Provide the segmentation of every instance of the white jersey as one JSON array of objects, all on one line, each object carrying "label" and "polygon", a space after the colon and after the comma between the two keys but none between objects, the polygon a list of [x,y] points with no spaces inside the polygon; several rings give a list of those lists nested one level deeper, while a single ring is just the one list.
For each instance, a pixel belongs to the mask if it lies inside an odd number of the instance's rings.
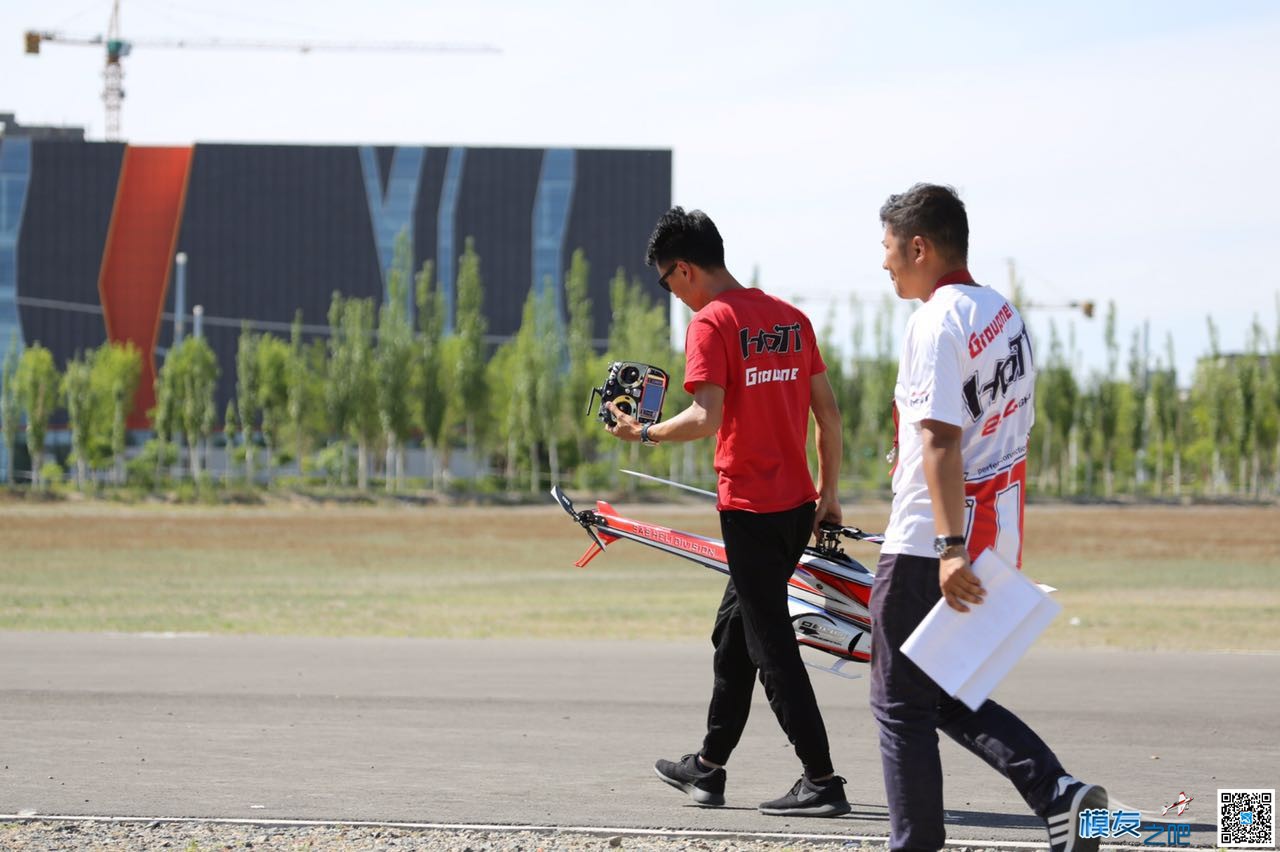
[{"label": "white jersey", "polygon": [[966,500],[965,535],[971,559],[990,546],[1012,563],[1021,566],[1022,519],[1025,502],[1025,463],[1034,415],[1035,370],[1029,336],[1020,315],[1004,297],[988,287],[964,285],[944,285],[909,319],[895,389],[898,458],[893,477],[894,507],[882,550],[887,553],[937,557],[932,543],[936,535],[933,510],[923,470],[922,420],[932,419],[960,426]]}]

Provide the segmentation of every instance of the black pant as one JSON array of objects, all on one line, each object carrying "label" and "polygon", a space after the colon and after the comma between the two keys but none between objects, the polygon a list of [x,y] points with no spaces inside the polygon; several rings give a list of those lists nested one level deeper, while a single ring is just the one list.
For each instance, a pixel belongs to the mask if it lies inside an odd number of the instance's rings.
[{"label": "black pant", "polygon": [[739,741],[747,721],[756,675],[764,686],[769,703],[810,778],[820,778],[833,772],[825,728],[795,637],[787,602],[787,583],[812,532],[815,504],[807,503],[791,510],[774,513],[722,511],[720,517],[730,575],[712,634],[715,678],[702,754],[707,760],[724,765]]},{"label": "black pant", "polygon": [[940,598],[938,559],[883,553],[878,563],[871,600],[872,626],[871,707],[879,724],[881,753],[890,820],[890,850],[940,850],[945,840],[942,775],[936,730],[941,730],[1010,780],[1036,814],[1044,818],[1052,801],[1057,779],[1066,772],[1049,747],[1021,719],[990,699],[974,711],[947,694],[900,651],[901,646]]}]

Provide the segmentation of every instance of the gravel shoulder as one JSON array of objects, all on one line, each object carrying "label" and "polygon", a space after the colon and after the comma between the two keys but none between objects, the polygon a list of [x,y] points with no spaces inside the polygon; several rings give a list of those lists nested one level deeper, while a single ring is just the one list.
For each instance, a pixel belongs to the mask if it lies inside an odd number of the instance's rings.
[{"label": "gravel shoulder", "polygon": [[781,852],[785,850],[860,850],[882,852],[887,848],[881,844],[839,839],[766,839],[742,835],[714,838],[691,836],[662,837],[649,835],[517,830],[498,831],[425,829],[379,826],[328,825],[284,826],[198,822],[145,821],[131,822],[78,820],[70,821],[31,820],[0,822],[0,847],[9,852],[115,852],[119,850],[181,850],[185,852],[212,852],[216,850],[256,850],[260,852],[352,852],[368,850],[431,852],[576,852],[619,849],[635,852]]}]

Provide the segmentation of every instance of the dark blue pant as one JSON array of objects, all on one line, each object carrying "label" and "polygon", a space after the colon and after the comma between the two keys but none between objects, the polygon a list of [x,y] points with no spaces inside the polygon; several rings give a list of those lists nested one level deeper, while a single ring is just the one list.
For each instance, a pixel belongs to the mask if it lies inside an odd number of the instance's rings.
[{"label": "dark blue pant", "polygon": [[810,778],[820,778],[833,772],[825,726],[795,638],[787,602],[787,583],[812,532],[815,504],[808,503],[791,510],[774,513],[721,511],[721,524],[730,574],[713,631],[715,677],[702,756],[723,765],[741,738],[748,716],[757,673],[772,709]]},{"label": "dark blue pant", "polygon": [[1052,800],[1057,779],[1066,772],[1052,751],[1027,725],[1005,708],[988,699],[976,712],[947,694],[900,651],[901,646],[940,598],[938,559],[883,553],[878,563],[871,600],[872,646],[870,704],[879,724],[881,753],[890,820],[890,850],[939,850],[944,844],[943,780],[936,733],[939,729],[1008,778],[1036,814],[1045,817]]}]

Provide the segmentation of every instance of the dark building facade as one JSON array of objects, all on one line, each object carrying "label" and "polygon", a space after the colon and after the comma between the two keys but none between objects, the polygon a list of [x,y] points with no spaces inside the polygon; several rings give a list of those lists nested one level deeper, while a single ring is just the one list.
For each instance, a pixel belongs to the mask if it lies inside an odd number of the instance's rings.
[{"label": "dark building facade", "polygon": [[597,338],[606,336],[609,320],[608,283],[620,267],[632,276],[644,276],[644,244],[655,221],[671,204],[672,159],[668,150],[618,150],[201,144],[190,147],[147,147],[110,143],[0,137],[0,346],[7,347],[10,336],[49,347],[60,367],[75,353],[110,340],[132,340],[144,354],[144,375],[133,426],[146,426],[142,413],[152,405],[157,348],[171,343],[175,305],[174,256],[186,253],[185,323],[189,334],[191,307],[203,306],[205,331],[222,369],[220,407],[233,392],[235,349],[241,319],[283,329],[300,309],[307,325],[324,326],[332,294],[382,299],[397,236],[403,232],[411,237],[415,270],[431,259],[451,311],[458,258],[470,237],[480,258],[490,334],[502,338],[516,331],[527,292],[550,284],[561,295],[565,270],[575,249],[583,249],[591,266],[590,287]]}]

